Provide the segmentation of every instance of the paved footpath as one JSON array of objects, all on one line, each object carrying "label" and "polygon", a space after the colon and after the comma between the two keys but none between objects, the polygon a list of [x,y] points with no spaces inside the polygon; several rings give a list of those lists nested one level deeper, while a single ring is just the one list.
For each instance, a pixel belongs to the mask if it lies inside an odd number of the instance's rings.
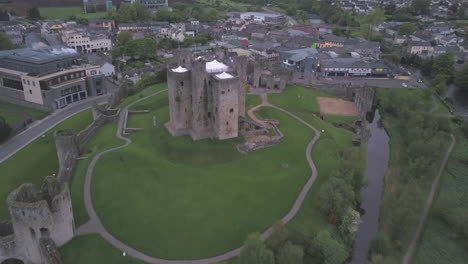
[{"label": "paved footpath", "polygon": [[10,139],[1,145],[0,146],[0,163],[6,160],[20,150],[58,124],[63,121],[74,115],[91,107],[94,100],[99,104],[107,102],[108,95],[98,97],[94,97],[71,105],[63,109],[57,110],[43,119],[33,122],[26,130]]},{"label": "paved footpath", "polygon": [[[77,228],[75,233],[77,236],[96,233],[100,235],[109,243],[123,252],[135,258],[149,263],[158,264],[208,264],[220,262],[238,256],[241,250],[241,247],[230,251],[218,256],[197,260],[167,260],[149,256],[127,245],[108,232],[97,215],[93,206],[91,192],[91,186],[94,168],[100,157],[107,153],[123,148],[131,144],[131,139],[122,136],[122,129],[124,125],[124,112],[128,110],[133,105],[167,90],[163,90],[142,98],[125,107],[121,112],[119,118],[118,128],[116,136],[126,142],[121,146],[109,149],[99,153],[92,160],[87,170],[85,178],[84,193],[85,206],[90,219],[87,223]],[[316,133],[307,146],[305,155],[311,169],[311,176],[302,189],[289,212],[281,219],[284,224],[288,223],[297,213],[302,205],[305,198],[317,177],[317,170],[311,156],[311,152],[314,145],[320,137],[321,133],[315,128],[297,116],[283,109],[268,103],[266,99],[266,95],[262,95],[262,105],[276,109],[285,113],[311,129]],[[269,237],[272,232],[272,226],[260,235],[263,240]]]},{"label": "paved footpath", "polygon": [[430,192],[425,204],[423,210],[420,221],[418,225],[415,233],[405,254],[403,258],[402,264],[409,264],[410,262],[416,246],[419,239],[424,226],[430,209],[441,177],[443,173],[450,155],[456,142],[455,137],[451,133],[451,143],[445,155],[436,177],[432,183]]}]

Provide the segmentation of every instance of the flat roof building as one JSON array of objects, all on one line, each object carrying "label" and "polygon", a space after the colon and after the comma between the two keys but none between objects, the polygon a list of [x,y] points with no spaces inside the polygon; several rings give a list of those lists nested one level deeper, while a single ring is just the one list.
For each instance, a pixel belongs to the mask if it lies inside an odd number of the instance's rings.
[{"label": "flat roof building", "polygon": [[0,100],[3,101],[35,108],[40,110],[51,111],[64,107],[75,102],[106,93],[106,85],[99,65],[92,65],[88,64],[83,56],[72,49],[61,46],[50,46],[39,49],[21,49],[2,51],[0,53]]}]

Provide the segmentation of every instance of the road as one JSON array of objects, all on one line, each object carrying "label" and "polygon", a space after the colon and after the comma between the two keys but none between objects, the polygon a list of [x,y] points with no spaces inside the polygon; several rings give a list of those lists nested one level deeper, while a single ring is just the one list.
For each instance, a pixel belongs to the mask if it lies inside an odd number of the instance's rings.
[{"label": "road", "polygon": [[[140,251],[129,246],[108,232],[97,215],[93,205],[92,198],[91,187],[94,168],[101,156],[110,152],[127,147],[132,142],[129,138],[122,136],[122,129],[124,126],[124,114],[131,106],[167,90],[162,90],[142,98],[141,98],[124,108],[120,113],[116,135],[120,139],[124,141],[123,145],[106,150],[99,153],[93,158],[86,172],[84,188],[84,197],[85,207],[90,219],[87,223],[77,228],[75,232],[76,236],[91,234],[95,233],[99,234],[109,243],[128,255],[148,263],[157,264],[206,264],[217,263],[234,257],[240,254],[242,247],[237,248],[223,254],[209,258],[196,260],[167,260],[155,257],[149,256]],[[311,169],[311,175],[303,187],[296,200],[292,205],[289,211],[281,220],[285,225],[297,214],[316,179],[318,174],[317,169],[311,156],[312,149],[317,141],[321,137],[321,132],[311,125],[297,116],[279,107],[269,104],[265,95],[262,95],[262,106],[274,108],[290,116],[309,128],[314,132],[314,136],[307,146],[305,153],[305,157]],[[264,231],[260,236],[262,240],[266,239],[272,234],[273,226]]]},{"label": "road", "polygon": [[68,106],[65,108],[58,110],[41,120],[36,121],[29,125],[29,126],[26,130],[10,139],[1,145],[0,146],[0,163],[6,160],[17,152],[61,122],[78,113],[91,107],[94,100],[99,104],[107,103],[108,94],[103,96],[90,98]]}]

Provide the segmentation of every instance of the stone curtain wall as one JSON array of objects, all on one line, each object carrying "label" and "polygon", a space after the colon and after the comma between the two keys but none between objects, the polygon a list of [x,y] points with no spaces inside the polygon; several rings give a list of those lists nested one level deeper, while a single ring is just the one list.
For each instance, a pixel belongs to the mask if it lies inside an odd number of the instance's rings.
[{"label": "stone curtain wall", "polygon": [[58,158],[59,160],[59,166],[58,179],[62,182],[69,182],[71,178],[74,167],[75,167],[76,161],[84,150],[83,148],[100,127],[118,118],[119,110],[100,110],[95,103],[93,106],[93,116],[95,120],[86,128],[76,134],[74,131],[68,130],[57,131],[55,135],[55,140]]}]

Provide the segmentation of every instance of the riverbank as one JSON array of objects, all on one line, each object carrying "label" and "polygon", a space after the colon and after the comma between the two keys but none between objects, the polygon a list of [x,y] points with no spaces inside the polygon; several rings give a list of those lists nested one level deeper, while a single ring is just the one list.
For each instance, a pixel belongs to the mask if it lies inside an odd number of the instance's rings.
[{"label": "riverbank", "polygon": [[383,124],[390,136],[390,156],[389,167],[385,176],[385,183],[380,214],[379,236],[373,242],[373,258],[382,258],[391,262],[400,262],[403,254],[408,246],[421,216],[423,205],[427,197],[432,181],[436,176],[438,168],[450,142],[451,123],[448,119],[435,117],[429,113],[432,106],[431,96],[419,89],[411,90],[400,90],[378,89],[378,95],[382,112]]}]

